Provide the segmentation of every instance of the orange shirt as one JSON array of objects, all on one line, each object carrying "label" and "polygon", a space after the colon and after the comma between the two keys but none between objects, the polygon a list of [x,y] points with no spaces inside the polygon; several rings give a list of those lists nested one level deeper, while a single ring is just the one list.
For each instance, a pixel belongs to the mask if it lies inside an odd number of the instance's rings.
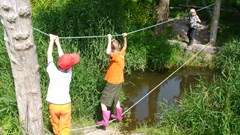
[{"label": "orange shirt", "polygon": [[111,52],[112,57],[111,55],[110,60],[110,64],[107,71],[106,75],[104,79],[108,82],[114,84],[119,84],[123,82],[124,80],[124,73],[123,69],[124,71],[125,59],[125,49],[123,49],[119,52]]}]

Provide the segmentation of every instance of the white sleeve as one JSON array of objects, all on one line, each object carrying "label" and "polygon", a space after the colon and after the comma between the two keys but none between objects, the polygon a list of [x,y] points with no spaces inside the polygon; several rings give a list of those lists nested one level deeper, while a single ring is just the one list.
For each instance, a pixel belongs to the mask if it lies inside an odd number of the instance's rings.
[{"label": "white sleeve", "polygon": [[200,19],[198,15],[197,17],[197,21],[200,22],[202,21]]},{"label": "white sleeve", "polygon": [[50,61],[47,66],[47,71],[49,75],[55,72],[56,70],[57,72],[57,67],[56,67],[54,62],[52,61]]}]

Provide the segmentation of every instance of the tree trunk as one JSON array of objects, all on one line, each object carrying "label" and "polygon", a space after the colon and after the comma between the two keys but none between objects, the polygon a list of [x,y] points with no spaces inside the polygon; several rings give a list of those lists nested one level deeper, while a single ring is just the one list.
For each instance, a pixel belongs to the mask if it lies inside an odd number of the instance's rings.
[{"label": "tree trunk", "polygon": [[212,21],[211,25],[210,36],[210,45],[215,45],[217,36],[218,25],[219,21],[220,14],[221,0],[216,0],[214,9]]},{"label": "tree trunk", "polygon": [[[157,10],[157,23],[160,23],[168,19],[169,13],[169,4],[170,0],[160,0],[160,1],[156,10]],[[161,25],[160,25],[155,28],[155,33],[156,35],[160,35],[162,33],[166,26],[165,24]]]},{"label": "tree trunk", "polygon": [[34,44],[32,29],[31,13],[30,0],[1,0],[0,5],[0,11],[1,21],[4,27],[4,37],[5,43],[8,53],[11,65],[14,82],[16,96],[19,115],[19,119],[23,130],[23,134],[36,135],[45,135],[44,131],[42,113],[42,106],[40,86],[39,66],[36,52],[36,48]]}]

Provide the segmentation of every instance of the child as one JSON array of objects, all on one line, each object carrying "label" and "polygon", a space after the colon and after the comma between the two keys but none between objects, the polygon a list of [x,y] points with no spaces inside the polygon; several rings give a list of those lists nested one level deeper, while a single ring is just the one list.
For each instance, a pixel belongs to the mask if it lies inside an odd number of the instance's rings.
[{"label": "child", "polygon": [[111,117],[116,119],[120,121],[122,120],[122,109],[120,105],[119,99],[120,91],[122,87],[122,83],[124,82],[124,74],[125,56],[125,52],[127,48],[127,32],[122,34],[124,42],[122,50],[120,50],[120,45],[118,41],[114,39],[112,41],[112,37],[109,33],[108,36],[108,44],[106,52],[110,59],[110,64],[107,71],[105,78],[104,78],[107,82],[100,99],[103,120],[96,123],[99,125],[105,126],[107,126],[109,122],[110,116],[110,112],[107,107],[111,107],[114,104],[116,108],[116,114],[111,115]]},{"label": "child", "polygon": [[[77,54],[64,54],[61,47],[59,40],[59,37],[51,34],[49,34],[50,38],[50,40],[47,55],[47,59],[48,63],[47,67],[47,71],[49,75],[50,81],[48,88],[47,95],[46,99],[49,104],[48,107],[49,107],[50,119],[54,133],[54,134],[63,135],[70,135],[71,121],[71,100],[69,92],[70,90],[70,84],[72,75],[72,71],[71,67],[76,64],[80,61],[80,56]],[[53,60],[53,56],[52,55],[54,42],[55,42],[58,50],[58,54],[59,56],[57,64],[58,64],[58,69],[56,66]]]},{"label": "child", "polygon": [[190,46],[193,42],[195,34],[195,32],[197,28],[197,23],[200,23],[201,21],[198,16],[195,10],[196,9],[192,9],[191,8],[189,17],[190,23],[187,35],[189,40],[189,44]]}]

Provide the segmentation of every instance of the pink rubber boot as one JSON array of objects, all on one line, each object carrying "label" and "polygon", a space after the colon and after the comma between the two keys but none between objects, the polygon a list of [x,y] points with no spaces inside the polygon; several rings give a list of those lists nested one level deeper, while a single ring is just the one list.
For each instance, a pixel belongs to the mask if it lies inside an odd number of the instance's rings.
[{"label": "pink rubber boot", "polygon": [[112,114],[111,117],[120,121],[122,120],[122,108],[116,108],[116,114]]},{"label": "pink rubber boot", "polygon": [[103,117],[102,115],[103,119],[104,120],[97,122],[98,125],[102,125],[106,127],[106,125],[107,127],[109,122],[110,116],[110,111],[102,111],[102,113]]}]

